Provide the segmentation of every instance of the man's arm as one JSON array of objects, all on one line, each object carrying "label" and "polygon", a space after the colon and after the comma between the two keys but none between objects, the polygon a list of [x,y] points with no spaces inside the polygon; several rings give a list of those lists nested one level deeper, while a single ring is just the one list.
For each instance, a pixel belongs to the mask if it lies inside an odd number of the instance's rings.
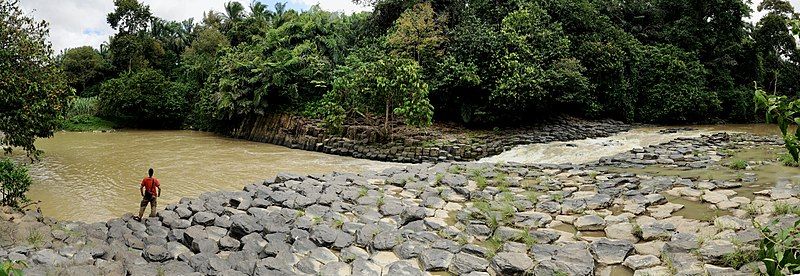
[{"label": "man's arm", "polygon": [[142,186],[140,188],[140,192],[141,196],[144,196],[144,188],[146,187]]},{"label": "man's arm", "polygon": [[160,185],[158,188],[157,186],[158,193],[157,197],[160,197],[161,191]]}]

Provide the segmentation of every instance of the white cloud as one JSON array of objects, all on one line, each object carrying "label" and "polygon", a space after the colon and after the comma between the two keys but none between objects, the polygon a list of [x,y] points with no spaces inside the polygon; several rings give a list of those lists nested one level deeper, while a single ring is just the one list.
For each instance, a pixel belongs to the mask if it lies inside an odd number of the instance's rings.
[{"label": "white cloud", "polygon": [[358,5],[354,3],[350,0],[289,0],[293,3],[303,4],[309,6],[319,4],[322,9],[330,11],[338,11],[350,14],[354,12],[369,11],[373,8],[366,6]]},{"label": "white cloud", "polygon": [[[757,9],[758,5],[763,1],[761,0],[753,0],[753,3],[751,4],[752,14],[751,12],[750,23],[751,21],[754,25],[755,24],[765,15],[766,15],[767,11],[760,11],[762,12],[757,11]],[[796,11],[800,11],[800,0],[789,0],[789,1]]]},{"label": "white cloud", "polygon": [[[88,45],[97,48],[114,33],[106,21],[106,15],[114,10],[113,0],[64,0],[60,1],[48,0],[21,0],[20,5],[26,14],[31,15],[37,20],[45,20],[50,23],[50,39],[54,49],[57,53],[64,49]],[[211,10],[222,11],[225,3],[231,0],[139,0],[149,6],[155,16],[168,20],[181,21],[190,18],[194,18],[196,22],[200,21],[204,12]],[[259,0],[272,8],[277,1],[288,1],[287,8],[304,9],[319,2],[321,8],[332,11],[341,11],[347,13],[370,10],[370,8],[357,5],[348,0]],[[250,5],[250,0],[238,0],[246,6]]]},{"label": "white cloud", "polygon": [[31,15],[37,20],[46,20],[50,25],[50,39],[53,45],[54,50],[58,52],[63,49],[87,45],[98,47],[102,42],[107,40],[107,36],[113,32],[106,22],[106,14],[113,10],[113,2],[106,0],[64,1],[32,0],[23,0],[19,3],[21,7],[27,15]]}]

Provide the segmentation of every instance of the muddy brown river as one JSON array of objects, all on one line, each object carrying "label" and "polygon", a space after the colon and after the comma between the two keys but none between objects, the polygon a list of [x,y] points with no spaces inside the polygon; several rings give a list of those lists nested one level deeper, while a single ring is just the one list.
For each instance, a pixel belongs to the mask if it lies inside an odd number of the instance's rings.
[{"label": "muddy brown river", "polygon": [[125,131],[105,133],[58,132],[51,139],[41,139],[36,142],[37,147],[45,152],[41,161],[30,165],[30,173],[35,181],[27,195],[31,200],[40,200],[39,205],[44,215],[62,220],[101,221],[130,212],[138,212],[139,184],[142,178],[147,176],[147,169],[153,167],[162,184],[162,196],[159,200],[159,207],[178,201],[182,197],[196,197],[202,192],[220,190],[241,190],[244,185],[261,181],[280,172],[290,172],[306,174],[336,171],[343,172],[359,172],[370,169],[379,170],[396,164],[364,160],[292,149],[269,144],[230,139],[207,133],[192,131]]},{"label": "muddy brown river", "polygon": [[[58,132],[53,138],[37,140],[37,147],[46,151],[41,161],[29,166],[34,183],[27,195],[31,200],[42,201],[38,205],[46,216],[64,220],[77,220],[90,222],[106,220],[130,212],[138,212],[139,184],[149,167],[153,167],[162,184],[163,193],[159,201],[160,206],[178,201],[182,197],[195,197],[203,192],[219,190],[240,190],[245,185],[261,181],[280,172],[291,172],[305,174],[336,171],[357,173],[367,170],[381,170],[398,164],[364,160],[292,149],[274,145],[226,138],[208,133],[192,131],[140,131],[127,130],[107,133]],[[777,133],[775,126],[755,125],[729,125],[725,126],[700,126],[697,130],[668,134],[658,133],[662,128],[641,128],[609,137],[573,141],[520,146],[496,156],[481,160],[487,162],[560,163],[584,163],[631,149],[665,142],[680,137],[693,136],[722,131],[736,131],[769,134]],[[18,151],[17,158],[22,159]]]}]

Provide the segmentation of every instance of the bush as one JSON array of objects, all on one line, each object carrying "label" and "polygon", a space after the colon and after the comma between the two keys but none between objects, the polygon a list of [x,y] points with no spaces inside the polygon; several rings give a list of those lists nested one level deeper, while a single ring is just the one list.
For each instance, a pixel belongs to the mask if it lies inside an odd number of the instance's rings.
[{"label": "bush", "polygon": [[[763,227],[762,230],[764,237],[759,246],[759,256],[766,268],[766,275],[772,276],[793,275],[800,273],[800,220],[797,220],[793,225],[784,229],[771,230],[768,226]],[[777,221],[772,224],[776,225]]]},{"label": "bush", "polygon": [[110,118],[123,125],[150,128],[169,128],[180,127],[186,117],[187,103],[185,96],[188,89],[185,84],[168,81],[160,72],[150,69],[144,69],[140,71],[124,73],[117,78],[109,80],[103,83],[100,98],[100,115]]},{"label": "bush", "polygon": [[28,201],[24,194],[27,192],[32,182],[32,180],[28,174],[28,170],[25,166],[15,164],[10,158],[5,158],[0,161],[0,184],[2,184],[0,191],[2,198],[0,198],[0,205],[15,207],[19,207],[19,204]]},{"label": "bush", "polygon": [[115,123],[94,116],[86,115],[79,115],[66,119],[62,124],[61,129],[67,131],[83,132],[88,131],[109,130],[115,128]]},{"label": "bush", "polygon": [[643,46],[643,57],[638,66],[639,77],[636,81],[636,89],[640,93],[637,101],[638,111],[636,115],[638,121],[652,123],[672,123],[701,122],[718,113],[720,103],[716,94],[706,88],[706,70],[693,54],[685,52],[674,45]]},{"label": "bush", "polygon": [[77,116],[83,115],[88,116],[96,116],[99,110],[98,102],[99,102],[97,97],[77,97],[70,100],[69,107],[67,111],[66,118],[71,118]]},{"label": "bush", "polygon": [[12,260],[7,261],[3,261],[0,265],[0,276],[20,276],[24,275],[23,268],[27,267],[27,265],[24,261]]}]

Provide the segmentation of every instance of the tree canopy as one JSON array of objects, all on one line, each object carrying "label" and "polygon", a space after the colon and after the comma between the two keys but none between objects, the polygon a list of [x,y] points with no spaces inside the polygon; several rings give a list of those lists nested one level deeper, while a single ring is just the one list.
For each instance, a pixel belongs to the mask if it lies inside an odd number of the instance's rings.
[{"label": "tree canopy", "polygon": [[[800,55],[797,48],[797,15],[789,2],[782,0],[765,0],[757,7],[767,14],[754,24],[747,20],[752,11],[746,0],[691,1],[687,0],[624,1],[610,0],[522,0],[502,1],[478,0],[381,0],[355,1],[373,6],[372,12],[346,14],[325,11],[316,6],[304,11],[287,9],[285,4],[227,2],[222,11],[208,11],[199,20],[167,21],[154,17],[147,6],[135,0],[115,0],[116,10],[108,15],[108,23],[118,31],[99,52],[73,49],[62,65],[68,74],[84,76],[70,85],[84,91],[95,82],[94,74],[109,83],[130,83],[122,79],[142,76],[136,72],[157,70],[164,87],[183,86],[181,114],[172,113],[181,126],[208,129],[232,127],[252,116],[290,112],[319,118],[333,128],[349,122],[375,124],[390,132],[390,120],[422,127],[435,120],[482,126],[517,125],[563,115],[653,123],[749,122],[755,120],[750,90],[754,81],[768,90],[794,96],[800,88]],[[87,60],[85,67],[67,65],[74,59]],[[107,66],[96,70],[97,52]],[[118,114],[116,118],[140,118]]]},{"label": "tree canopy", "polygon": [[37,157],[39,152],[34,145],[35,138],[49,137],[53,135],[53,131],[59,124],[67,103],[68,98],[74,91],[67,85],[55,59],[48,37],[48,24],[43,21],[37,21],[25,15],[15,1],[1,1],[0,6],[0,137],[0,144],[8,154],[15,147],[20,147],[32,157]]}]

